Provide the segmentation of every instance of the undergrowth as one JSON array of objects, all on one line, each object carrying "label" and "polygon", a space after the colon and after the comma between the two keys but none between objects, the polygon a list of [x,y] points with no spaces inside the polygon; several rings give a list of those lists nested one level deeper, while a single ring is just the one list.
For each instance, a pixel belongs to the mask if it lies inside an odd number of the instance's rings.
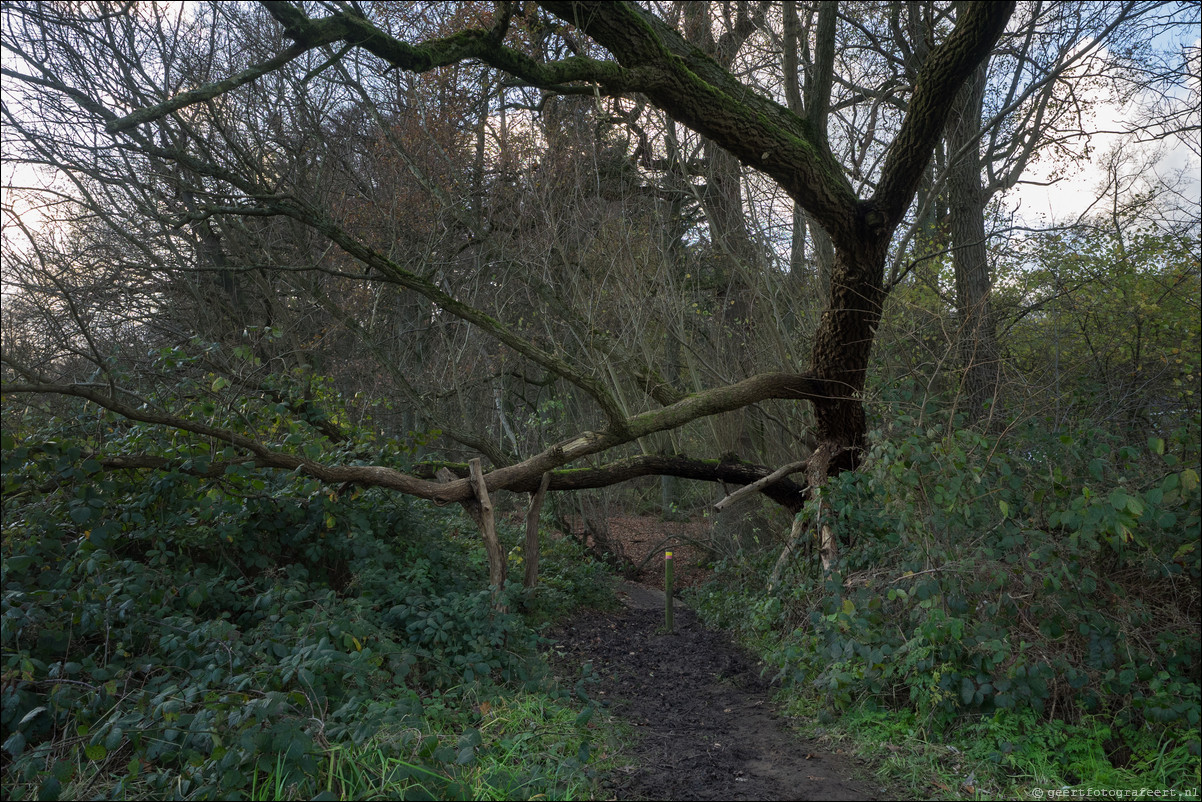
[{"label": "undergrowth", "polygon": [[[478,534],[459,514],[379,490],[333,489],[305,477],[256,469],[193,441],[105,418],[106,442],[80,434],[76,422],[57,419],[19,438],[4,432],[3,596],[0,600],[4,798],[302,799],[320,798],[587,798],[599,755],[607,753],[585,696],[557,687],[539,655],[538,625],[602,594],[601,569],[568,540],[549,542],[542,556],[542,587],[530,593],[511,583],[502,599],[507,612],[494,606]],[[152,473],[104,469],[104,459],[153,447],[172,467]],[[520,534],[502,523],[500,535],[514,545]],[[208,467],[220,459],[229,464],[215,475]]]},{"label": "undergrowth", "polygon": [[811,553],[773,594],[763,590],[775,553],[744,553],[719,565],[716,582],[696,593],[693,601],[709,622],[735,629],[763,655],[803,723],[829,736],[853,731],[897,779],[934,796],[1016,795],[1039,789],[1199,789],[1199,716],[1202,652],[1199,642],[1200,504],[1197,419],[1166,437],[1126,445],[1094,426],[1048,436],[1041,428],[1014,426],[1001,438],[948,427],[922,428],[899,411],[888,430],[878,431],[861,470],[836,477],[824,491],[844,550],[837,568],[825,577]]}]

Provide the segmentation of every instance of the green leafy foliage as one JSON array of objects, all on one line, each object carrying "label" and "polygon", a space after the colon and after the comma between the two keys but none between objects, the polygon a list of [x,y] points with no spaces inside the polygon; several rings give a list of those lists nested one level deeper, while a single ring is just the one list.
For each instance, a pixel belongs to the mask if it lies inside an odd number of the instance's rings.
[{"label": "green leafy foliage", "polygon": [[817,695],[827,716],[867,704],[912,712],[918,728],[938,731],[969,718],[1017,715],[1072,723],[1103,716],[1132,747],[1197,756],[1202,652],[1197,637],[1201,567],[1198,550],[1202,512],[1198,474],[1198,421],[1147,443],[1125,444],[1096,427],[1049,435],[1041,425],[1011,428],[1006,440],[948,427],[923,427],[898,410],[888,431],[879,432],[862,471],[837,476],[825,490],[845,552],[837,571],[824,578],[813,563],[803,565],[782,594],[754,599],[717,586],[699,596],[704,610],[753,634],[782,679]]},{"label": "green leafy foliage", "polygon": [[1202,320],[1199,316],[1200,286],[1196,238],[1168,233],[1145,219],[1140,211],[1150,198],[1137,196],[1126,199],[1130,210],[1104,227],[1051,232],[1030,238],[999,278],[1000,303],[1031,307],[1033,311],[1017,322],[1007,339],[1015,367],[1031,378],[1052,372],[1055,385],[1072,390],[1068,402],[1097,417],[1122,417],[1134,431],[1146,420],[1155,423],[1184,409],[1197,412],[1202,379]]},{"label": "green leafy foliage", "polygon": [[[477,535],[456,514],[375,490],[338,492],[299,475],[259,471],[186,437],[100,419],[102,443],[74,417],[4,435],[4,590],[0,605],[3,648],[2,746],[6,784],[21,793],[51,796],[105,788],[105,794],[227,799],[262,796],[260,781],[271,776],[292,798],[317,794],[330,748],[362,750],[388,732],[411,733],[392,740],[389,754],[446,783],[456,776],[442,752],[422,750],[423,738],[443,732],[469,732],[471,699],[502,697],[508,688],[544,688],[536,634],[518,613],[495,611]],[[541,604],[572,603],[572,572],[598,570],[576,553],[567,568],[553,549],[544,561],[556,593]],[[100,470],[105,457],[153,448],[171,456],[171,467],[151,473]],[[549,793],[572,774],[570,767],[519,783],[523,794]],[[277,428],[286,442],[296,424],[260,416],[257,426]],[[230,465],[218,476],[197,476],[218,458]],[[511,589],[508,608],[517,611],[527,602],[519,589]],[[460,747],[455,756],[471,764],[476,743]],[[356,459],[349,445],[340,458]]]}]

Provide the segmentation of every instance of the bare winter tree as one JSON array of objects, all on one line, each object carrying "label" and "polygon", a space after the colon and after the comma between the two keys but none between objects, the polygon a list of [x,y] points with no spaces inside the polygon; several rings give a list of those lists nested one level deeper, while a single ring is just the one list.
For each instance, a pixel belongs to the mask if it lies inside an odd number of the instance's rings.
[{"label": "bare winter tree", "polygon": [[[905,93],[905,108],[867,183],[848,179],[864,169],[838,161],[825,131],[824,49],[803,103],[781,104],[739,78],[696,7],[680,17],[689,37],[648,9],[628,3],[544,2],[538,8],[509,2],[418,24],[382,5],[264,3],[256,14],[215,5],[193,13],[159,8],[128,15],[119,8],[11,3],[4,10],[5,81],[20,89],[3,111],[22,159],[54,169],[79,203],[111,230],[132,236],[143,271],[165,289],[205,277],[196,304],[223,297],[226,334],[250,328],[293,332],[271,357],[299,360],[334,323],[357,336],[365,321],[331,297],[334,288],[359,311],[380,285],[420,303],[409,319],[427,333],[450,382],[462,365],[488,376],[508,363],[536,384],[552,376],[589,404],[584,428],[530,453],[513,437],[505,450],[469,433],[457,439],[491,459],[493,468],[443,482],[379,466],[328,462],[255,433],[229,430],[142,398],[131,388],[88,381],[52,365],[39,368],[6,347],[4,394],[47,393],[81,397],[132,420],[167,426],[225,443],[265,467],[303,471],[325,481],[378,485],[437,501],[473,504],[487,529],[488,493],[501,489],[534,492],[547,472],[700,419],[774,398],[808,402],[814,414],[813,451],[801,469],[811,490],[834,472],[855,467],[865,443],[866,421],[861,394],[886,291],[886,259],[965,81],[978,70],[1006,26],[1012,3],[966,4],[951,25],[933,29],[930,46]],[[833,246],[826,309],[812,334],[806,371],[769,372],[685,394],[657,367],[634,357],[629,346],[573,309],[562,309],[555,328],[529,328],[521,311],[538,294],[538,281],[515,296],[507,262],[474,254],[482,230],[473,209],[451,201],[421,226],[386,226],[370,211],[385,184],[360,149],[388,139],[389,121],[380,115],[383,92],[396,92],[397,75],[451,74],[441,91],[461,101],[467,130],[429,138],[433,162],[472,178],[472,153],[490,155],[477,132],[490,80],[461,67],[484,63],[510,85],[568,98],[637,97],[709,140],[714,192],[705,211],[743,270],[754,254],[743,251],[735,192],[721,182],[738,179],[730,157],[781,186]],[[627,458],[589,470],[552,473],[550,490],[597,486],[648,473],[667,473],[747,484],[772,472],[729,461],[701,462],[653,455]],[[453,192],[400,142],[393,154],[430,197]],[[756,10],[740,2],[727,34],[743,36],[755,25]],[[590,241],[580,236],[558,245],[576,266]],[[777,481],[764,490],[797,506],[802,492]],[[368,328],[347,353],[385,349]],[[583,333],[579,350],[549,335],[574,326]],[[837,556],[832,529],[821,526],[824,563]],[[819,11],[816,29],[826,38],[833,22]],[[519,208],[507,210],[517,231],[525,224]]]}]

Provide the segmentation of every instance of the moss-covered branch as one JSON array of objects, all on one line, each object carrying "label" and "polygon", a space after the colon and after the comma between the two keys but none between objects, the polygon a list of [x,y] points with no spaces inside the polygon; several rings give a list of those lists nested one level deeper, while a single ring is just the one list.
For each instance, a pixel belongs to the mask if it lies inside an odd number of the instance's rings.
[{"label": "moss-covered branch", "polygon": [[[130,420],[189,432],[236,447],[249,455],[247,461],[258,467],[298,471],[328,483],[383,487],[441,503],[465,501],[474,495],[468,479],[445,483],[431,481],[383,466],[333,466],[272,448],[242,433],[125,402],[91,385],[55,383],[6,358],[3,362],[29,378],[29,382],[6,382],[0,385],[0,396],[14,394],[51,394],[82,398]],[[825,385],[803,376],[792,374],[763,374],[735,384],[695,394],[665,408],[633,416],[616,429],[599,432],[585,432],[514,465],[498,468],[483,476],[489,491],[504,489],[527,492],[537,489],[542,474],[649,434],[673,428],[705,416],[731,411],[768,398],[809,398]],[[669,473],[693,478],[720,478],[709,467],[695,475]],[[655,473],[653,461],[648,461],[639,473],[631,473],[627,478]],[[750,483],[764,474],[754,474],[755,465],[742,470]],[[629,467],[609,471],[613,484]],[[741,470],[736,467],[726,468],[731,481],[747,483],[733,477]],[[575,489],[566,485],[551,489]],[[157,467],[146,462],[141,467]],[[140,467],[130,463],[122,467]]]},{"label": "moss-covered branch", "polygon": [[674,118],[710,138],[747,164],[771,176],[833,235],[839,231],[854,236],[857,199],[841,167],[821,139],[814,139],[807,122],[784,106],[754,91],[662,20],[632,4],[621,2],[547,2],[539,5],[563,19],[579,27],[611,52],[623,67],[653,72],[654,78],[638,89]]},{"label": "moss-covered branch", "polygon": [[[676,455],[640,455],[618,460],[595,467],[556,470],[548,473],[550,477],[549,491],[570,491],[608,487],[636,478],[648,476],[670,476],[701,481],[718,482],[734,485],[747,485],[771,475],[771,468],[749,463],[718,460],[705,460]],[[799,511],[805,499],[805,488],[788,479],[781,479],[761,489],[764,495],[793,512]],[[437,469],[446,468],[460,478],[468,477],[468,463],[439,463],[422,463],[414,469],[415,474],[424,478],[433,478]],[[531,477],[506,488],[514,492],[536,492],[542,477]]]}]

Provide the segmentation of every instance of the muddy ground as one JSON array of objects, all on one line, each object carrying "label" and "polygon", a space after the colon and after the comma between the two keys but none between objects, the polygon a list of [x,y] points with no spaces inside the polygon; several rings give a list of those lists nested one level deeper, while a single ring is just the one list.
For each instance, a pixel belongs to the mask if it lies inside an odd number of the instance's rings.
[{"label": "muddy ground", "polygon": [[664,633],[664,592],[636,583],[620,583],[619,595],[625,603],[621,611],[587,611],[553,632],[557,666],[565,680],[575,681],[583,664],[589,662],[599,681],[585,686],[588,694],[629,725],[638,738],[624,750],[632,765],[605,778],[602,787],[607,798],[669,800],[869,800],[889,798],[888,791],[870,779],[865,767],[854,759],[800,739],[770,707],[771,690],[754,661],[723,633],[707,630],[686,607],[675,607],[675,632]]}]

